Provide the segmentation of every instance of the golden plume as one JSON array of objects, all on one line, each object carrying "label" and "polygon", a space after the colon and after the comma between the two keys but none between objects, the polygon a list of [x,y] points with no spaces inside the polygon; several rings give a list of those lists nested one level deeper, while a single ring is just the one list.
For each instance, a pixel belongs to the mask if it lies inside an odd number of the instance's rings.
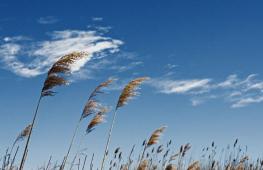
[{"label": "golden plume", "polygon": [[125,106],[123,105],[127,104],[127,101],[138,94],[136,91],[136,89],[141,83],[142,85],[142,82],[150,78],[146,77],[139,77],[141,78],[137,78],[129,82],[124,88],[119,98],[116,108],[117,110],[120,107]]},{"label": "golden plume", "polygon": [[162,126],[164,127],[161,127],[155,130],[152,134],[147,144],[147,146],[150,146],[154,144],[158,143],[159,139],[161,135],[164,131],[166,127],[167,126]]},{"label": "golden plume", "polygon": [[15,143],[18,141],[23,139],[28,136],[32,127],[31,123],[30,125],[29,125],[23,129],[23,130],[18,136],[15,141]]},{"label": "golden plume", "polygon": [[190,165],[187,169],[188,170],[200,170],[201,169],[199,163],[199,161],[196,161]]},{"label": "golden plume", "polygon": [[139,165],[137,169],[138,170],[147,170],[148,166],[148,160],[143,160]]},{"label": "golden plume", "polygon": [[90,99],[95,97],[96,96],[98,95],[96,94],[103,93],[105,92],[101,91],[101,89],[110,85],[113,81],[113,79],[108,79],[107,81],[103,82],[97,86],[91,94],[89,98]]},{"label": "golden plume", "polygon": [[73,52],[71,53],[66,55],[62,57],[55,63],[53,65],[48,72],[48,75],[44,83],[41,94],[43,98],[43,96],[50,96],[54,95],[55,92],[54,92],[50,90],[56,86],[66,85],[68,83],[66,79],[60,75],[59,74],[71,73],[70,72],[70,66],[78,60],[79,60],[85,57],[88,54],[85,52]]},{"label": "golden plume", "polygon": [[105,114],[108,110],[108,109],[103,107],[93,118],[90,122],[87,128],[86,132],[89,133],[94,130],[94,127],[102,123],[102,121],[103,123],[105,118]]},{"label": "golden plume", "polygon": [[110,85],[112,83],[113,79],[110,79],[98,85],[90,95],[88,100],[82,112],[81,119],[79,120],[81,120],[97,111],[99,109],[97,109],[100,105],[95,98],[98,94],[103,93],[103,91],[101,91],[101,89],[106,87]]},{"label": "golden plume", "polygon": [[166,166],[165,170],[176,170],[177,169],[175,165],[174,164],[170,164]]}]

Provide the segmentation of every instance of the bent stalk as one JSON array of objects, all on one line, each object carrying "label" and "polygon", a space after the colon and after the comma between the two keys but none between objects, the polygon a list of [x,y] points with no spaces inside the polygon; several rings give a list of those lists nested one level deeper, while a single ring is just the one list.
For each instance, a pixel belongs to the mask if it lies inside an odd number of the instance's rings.
[{"label": "bent stalk", "polygon": [[103,158],[101,166],[101,170],[105,169],[104,168],[104,165],[107,155],[109,144],[111,139],[112,131],[114,126],[117,113],[117,109],[115,109],[114,115],[113,119],[111,123],[111,127],[109,131],[106,145]]},{"label": "bent stalk", "polygon": [[33,118],[31,125],[30,131],[28,136],[27,139],[23,154],[21,162],[19,168],[19,170],[23,170],[23,166],[25,163],[28,150],[29,144],[31,137],[32,131],[34,127],[35,121],[38,114],[38,112],[39,106],[42,98],[42,94],[39,98],[35,112]]},{"label": "bent stalk", "polygon": [[76,127],[75,128],[71,141],[66,155],[64,158],[64,159],[60,168],[60,170],[63,170],[67,161],[69,155],[75,139],[77,131],[78,131],[81,120],[81,118],[78,122]]}]

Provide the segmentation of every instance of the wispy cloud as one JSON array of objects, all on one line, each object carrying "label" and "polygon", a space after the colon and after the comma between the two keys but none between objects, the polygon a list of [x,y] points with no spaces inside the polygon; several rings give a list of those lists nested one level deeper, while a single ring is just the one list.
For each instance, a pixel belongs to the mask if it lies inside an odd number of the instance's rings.
[{"label": "wispy cloud", "polygon": [[32,40],[28,37],[24,36],[14,36],[12,37],[4,37],[3,40],[5,42],[14,42],[21,41]]},{"label": "wispy cloud", "polygon": [[251,104],[255,103],[259,103],[263,102],[263,96],[255,96],[257,97],[252,97],[242,98],[232,105],[233,108],[243,107],[248,105]]},{"label": "wispy cloud", "polygon": [[150,83],[155,87],[160,90],[160,92],[168,94],[178,94],[197,93],[203,93],[207,91],[210,87],[209,82],[212,80],[208,79],[198,79],[184,80],[180,80],[162,79],[152,79]]},{"label": "wispy cloud", "polygon": [[104,19],[101,17],[92,17],[92,20],[95,21],[102,21]]},{"label": "wispy cloud", "polygon": [[201,104],[208,100],[221,98],[230,103],[231,107],[234,108],[244,107],[254,103],[259,103],[263,102],[263,81],[258,79],[256,74],[250,74],[245,78],[241,79],[235,74],[229,76],[223,81],[217,81],[211,78],[199,79],[178,80],[174,79],[162,78],[158,78],[152,79],[150,85],[156,88],[160,93],[171,94],[181,94],[190,96],[191,101],[193,106],[196,106]]},{"label": "wispy cloud", "polygon": [[73,71],[77,72],[86,63],[92,59],[99,58],[103,58],[109,54],[118,52],[120,47],[123,43],[122,41],[108,37],[99,34],[95,31],[77,30],[64,30],[62,31],[54,31],[50,33],[47,40],[37,41],[27,41],[21,38],[15,37],[5,37],[3,42],[0,46],[0,52],[2,65],[1,66],[13,72],[18,75],[25,77],[33,77],[45,73],[52,63],[53,63],[60,57],[68,53],[75,51],[85,51],[89,53],[89,55],[86,59],[79,62],[73,67]]},{"label": "wispy cloud", "polygon": [[47,16],[45,17],[41,17],[36,21],[40,24],[53,24],[58,22],[58,19],[56,17],[52,16]]}]

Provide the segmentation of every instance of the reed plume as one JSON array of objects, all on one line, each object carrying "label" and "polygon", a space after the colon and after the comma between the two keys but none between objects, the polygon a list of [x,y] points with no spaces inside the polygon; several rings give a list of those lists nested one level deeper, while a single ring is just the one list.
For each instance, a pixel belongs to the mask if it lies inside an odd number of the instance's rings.
[{"label": "reed plume", "polygon": [[147,142],[144,146],[144,148],[141,159],[140,158],[140,163],[144,157],[145,152],[148,147],[152,145],[157,144],[159,141],[160,137],[166,128],[166,126],[163,126],[159,128],[154,131],[151,135],[148,141],[145,142]]},{"label": "reed plume", "polygon": [[239,163],[235,169],[236,170],[245,170],[245,168],[244,163]]},{"label": "reed plume", "polygon": [[117,113],[118,108],[119,108],[127,104],[128,100],[129,100],[133,97],[139,94],[136,90],[137,90],[138,86],[142,84],[144,81],[150,79],[147,77],[140,77],[131,81],[125,86],[120,95],[116,106],[115,109],[113,117],[109,131],[106,145],[103,158],[102,160],[101,169],[102,170],[104,169],[104,163],[106,159],[107,154],[109,145],[111,139],[112,131],[114,126]]},{"label": "reed plume", "polygon": [[88,125],[86,132],[89,133],[94,130],[95,126],[96,126],[104,122],[105,118],[105,113],[109,110],[106,108],[101,108],[101,109],[93,118]]},{"label": "reed plume", "polygon": [[36,118],[38,113],[38,109],[42,98],[46,96],[53,96],[55,93],[52,89],[57,86],[65,85],[69,82],[64,78],[63,74],[70,74],[72,64],[73,64],[77,61],[84,58],[88,55],[86,52],[73,52],[71,53],[66,55],[62,57],[56,62],[55,62],[49,70],[47,74],[47,78],[46,78],[42,88],[41,92],[34,115],[32,121],[28,136],[24,150],[21,162],[18,170],[22,170],[24,164],[26,160],[26,156],[28,151],[28,148],[31,137],[32,131],[34,127]]},{"label": "reed plume", "polygon": [[177,170],[175,165],[171,164],[170,164],[166,166],[165,170]]},{"label": "reed plume", "polygon": [[43,86],[41,93],[41,95],[42,97],[47,96],[53,96],[55,93],[52,89],[57,86],[65,85],[68,84],[68,81],[64,78],[62,74],[69,74],[71,70],[71,65],[75,63],[77,61],[84,58],[84,57],[88,55],[86,52],[73,52],[71,53],[66,55],[62,57],[55,63],[53,65],[48,72],[48,74]]},{"label": "reed plume", "polygon": [[146,77],[139,77],[141,78],[137,78],[128,83],[123,90],[119,98],[116,108],[116,110],[120,107],[125,106],[123,105],[127,104],[128,100],[129,100],[133,97],[139,94],[136,90],[141,83],[150,78]]},{"label": "reed plume", "polygon": [[95,113],[97,109],[99,105],[99,104],[95,98],[98,94],[105,93],[102,90],[102,88],[108,87],[113,81],[113,79],[110,79],[108,80],[104,82],[103,82],[96,87],[90,95],[88,100],[85,106],[84,107],[80,120],[81,120],[94,113],[94,111]]},{"label": "reed plume", "polygon": [[199,161],[196,161],[190,165],[187,169],[188,170],[200,170],[201,169],[199,163]]},{"label": "reed plume", "polygon": [[[99,84],[91,93],[84,107],[80,118],[75,128],[67,153],[63,160],[61,165],[60,170],[63,170],[65,166],[66,162],[70,152],[75,139],[76,134],[79,128],[81,121],[87,117],[98,112],[97,117],[95,115],[94,120],[95,118],[97,119],[93,121],[98,121],[102,119],[104,119],[104,115],[102,115],[108,111],[105,110],[107,109],[101,106],[101,105],[96,98],[97,95],[103,93],[102,89],[108,87],[113,81],[113,79],[108,79],[108,80]],[[90,132],[92,129],[95,122],[90,122],[92,123],[91,128],[87,127],[87,132]],[[98,124],[100,122],[97,122],[97,123]]]},{"label": "reed plume", "polygon": [[13,145],[14,145],[20,140],[22,140],[29,136],[30,128],[31,130],[32,126],[31,124],[29,125],[22,130],[22,131],[17,137]]},{"label": "reed plume", "polygon": [[147,146],[150,146],[154,144],[157,144],[161,135],[164,131],[166,127],[167,126],[162,126],[164,127],[161,127],[155,130],[152,134],[149,140],[148,141]]},{"label": "reed plume", "polygon": [[139,165],[137,169],[138,170],[147,170],[148,166],[148,160],[143,160]]},{"label": "reed plume", "polygon": [[8,166],[10,162],[11,155],[13,151],[14,147],[17,143],[17,142],[26,138],[27,137],[28,137],[31,127],[32,127],[31,124],[27,126],[19,133],[19,134],[13,143],[10,151],[8,155],[7,161],[6,165]]}]

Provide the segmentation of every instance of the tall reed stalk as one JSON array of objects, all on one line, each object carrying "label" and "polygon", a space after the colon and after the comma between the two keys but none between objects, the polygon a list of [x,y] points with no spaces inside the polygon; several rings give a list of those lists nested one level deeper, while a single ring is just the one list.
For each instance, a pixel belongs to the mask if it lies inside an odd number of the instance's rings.
[{"label": "tall reed stalk", "polygon": [[21,161],[19,168],[19,170],[23,170],[23,167],[25,163],[28,151],[28,149],[32,133],[38,113],[39,108],[42,98],[46,96],[53,96],[55,93],[52,89],[57,86],[65,85],[69,83],[68,82],[63,76],[63,74],[69,74],[71,71],[71,65],[75,63],[76,61],[84,58],[87,54],[88,53],[82,52],[73,52],[62,57],[55,63],[53,65],[48,72],[47,77],[45,81],[39,98],[37,104],[33,118],[31,123],[31,127],[29,133],[26,143]]},{"label": "tall reed stalk", "polygon": [[42,97],[42,95],[41,95],[38,100],[35,112],[33,118],[31,125],[31,128],[30,128],[28,137],[26,143],[23,154],[22,158],[20,163],[19,170],[22,170],[25,162],[28,148],[32,132],[33,126],[34,128],[36,118],[38,113],[38,111]]},{"label": "tall reed stalk", "polygon": [[145,153],[145,152],[148,147],[158,143],[159,139],[161,135],[164,131],[166,127],[167,126],[163,126],[159,128],[154,131],[151,136],[147,142],[147,143],[144,144],[144,147],[142,155],[140,159],[139,164],[140,165],[142,160],[143,160]]},{"label": "tall reed stalk", "polygon": [[127,104],[128,100],[132,98],[133,97],[138,95],[138,92],[136,92],[137,87],[144,81],[150,78],[146,77],[139,77],[141,78],[137,78],[131,81],[126,85],[122,91],[121,95],[119,97],[116,107],[114,111],[114,113],[110,128],[108,134],[108,136],[106,144],[102,161],[101,166],[101,170],[105,169],[104,168],[105,161],[106,159],[111,138],[113,129],[115,122],[117,114],[117,109]]},{"label": "tall reed stalk", "polygon": [[[66,156],[64,158],[62,163],[60,167],[60,170],[63,170],[64,168],[73,145],[77,132],[80,126],[81,121],[85,118],[97,112],[103,114],[106,112],[99,102],[98,102],[95,97],[99,94],[104,92],[100,90],[110,85],[111,84],[113,80],[111,79],[108,80],[100,84],[94,89],[90,95],[82,112],[82,114],[76,126],[68,149],[67,152]],[[88,128],[90,132],[94,126],[92,124],[91,128]],[[96,122],[99,123],[101,122]]]}]

